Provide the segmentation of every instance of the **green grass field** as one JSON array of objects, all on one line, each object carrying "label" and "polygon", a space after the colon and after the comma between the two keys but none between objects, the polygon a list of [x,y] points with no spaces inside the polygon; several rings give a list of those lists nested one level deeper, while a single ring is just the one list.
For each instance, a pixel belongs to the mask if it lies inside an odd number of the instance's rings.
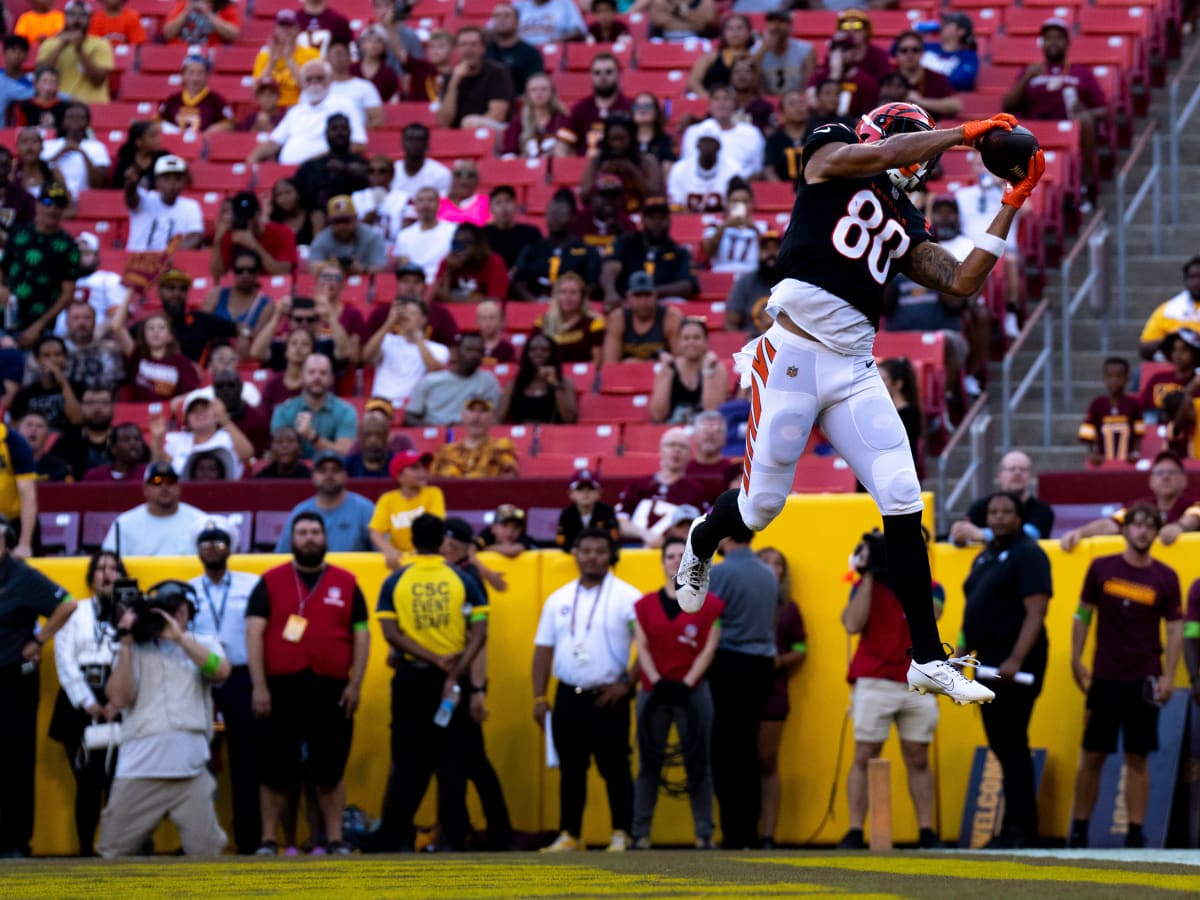
[{"label": "green grass field", "polygon": [[0,897],[14,898],[199,897],[385,898],[605,898],[638,897],[671,898],[822,896],[1002,900],[1054,897],[1123,900],[1200,894],[1200,868],[1172,863],[978,854],[898,852],[887,854],[669,852],[651,851],[621,854],[590,853],[551,857],[529,854],[366,857],[282,860],[225,857],[218,861],[194,862],[172,857],[115,862],[47,859],[0,863]]}]

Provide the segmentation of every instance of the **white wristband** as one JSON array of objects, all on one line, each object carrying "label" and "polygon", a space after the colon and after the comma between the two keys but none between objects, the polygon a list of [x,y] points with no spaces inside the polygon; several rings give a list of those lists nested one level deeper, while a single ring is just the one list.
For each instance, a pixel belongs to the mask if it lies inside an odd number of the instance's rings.
[{"label": "white wristband", "polygon": [[1006,248],[1006,240],[989,233],[983,233],[976,242],[975,246],[982,251],[999,259],[1003,256]]}]

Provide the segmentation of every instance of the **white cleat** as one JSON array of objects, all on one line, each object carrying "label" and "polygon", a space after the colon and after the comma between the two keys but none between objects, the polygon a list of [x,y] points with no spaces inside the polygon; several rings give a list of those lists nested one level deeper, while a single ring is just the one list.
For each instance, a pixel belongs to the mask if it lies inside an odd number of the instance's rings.
[{"label": "white cleat", "polygon": [[703,515],[694,520],[690,528],[675,582],[677,602],[683,611],[693,613],[701,608],[707,595],[712,563],[711,559],[699,559],[692,550],[692,536],[696,528],[706,520],[707,516]]},{"label": "white cleat", "polygon": [[978,682],[965,678],[954,663],[969,665],[977,663],[972,657],[964,657],[945,660],[936,660],[925,663],[912,662],[907,673],[907,680],[910,691],[915,691],[923,695],[927,693],[944,694],[959,705],[991,702],[995,697],[995,693]]}]

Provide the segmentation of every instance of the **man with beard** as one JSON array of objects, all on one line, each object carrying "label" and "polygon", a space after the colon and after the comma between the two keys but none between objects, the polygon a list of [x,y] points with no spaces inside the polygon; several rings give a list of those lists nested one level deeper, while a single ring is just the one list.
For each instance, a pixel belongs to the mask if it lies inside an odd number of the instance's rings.
[{"label": "man with beard", "polygon": [[138,424],[126,422],[116,426],[113,430],[108,445],[110,449],[111,461],[88,469],[82,480],[86,482],[111,483],[115,482],[138,483],[144,480],[146,462],[149,457],[149,450]]},{"label": "man with beard", "polygon": [[459,60],[452,70],[450,78],[443,91],[440,105],[435,113],[439,127],[471,129],[483,127],[499,130],[508,121],[514,98],[512,81],[506,67],[485,57],[486,48],[484,31],[474,25],[460,28],[455,39]]},{"label": "man with beard", "polygon": [[1088,64],[1068,62],[1069,34],[1070,26],[1063,18],[1051,17],[1042,24],[1040,35],[1043,60],[1029,64],[1002,99],[1003,111],[1020,114],[1023,118],[1039,120],[1075,120],[1080,126],[1081,177],[1087,194],[1085,204],[1095,199],[1098,175],[1094,169],[1098,125],[1108,115],[1105,95]]},{"label": "man with beard", "polygon": [[118,343],[111,336],[108,324],[98,338],[96,329],[97,313],[90,303],[76,301],[65,310],[65,335],[68,352],[67,375],[77,395],[90,388],[102,388],[114,392],[125,379],[124,356]]},{"label": "man with beard", "polygon": [[80,395],[81,425],[66,428],[49,451],[62,459],[69,467],[74,481],[82,480],[87,470],[94,467],[103,466],[112,462],[110,442],[113,414],[113,390],[105,387],[85,387]]},{"label": "man with beard", "polygon": [[275,547],[275,553],[286,553],[292,550],[290,539],[292,522],[303,512],[314,512],[320,515],[326,524],[327,545],[330,552],[368,552],[373,549],[368,529],[375,505],[362,495],[346,490],[348,475],[343,457],[335,451],[326,450],[319,453],[313,462],[312,482],[316,492],[314,496],[302,501],[294,507]]},{"label": "man with beard", "polygon": [[[188,292],[192,283],[191,277],[179,269],[170,269],[159,278],[158,293],[164,313],[170,318],[173,333],[182,353],[195,362],[199,362],[212,341],[222,339],[232,340],[237,338],[238,327],[235,322],[200,311],[190,311],[187,307]],[[141,323],[133,327],[138,330]]]},{"label": "man with beard", "polygon": [[409,399],[405,412],[405,425],[454,425],[463,421],[463,410],[468,401],[481,398],[494,408],[500,399],[499,382],[491,372],[480,368],[483,359],[484,347],[482,337],[474,333],[465,333],[460,336],[453,367],[429,373],[422,377]]},{"label": "man with beard", "polygon": [[203,511],[180,500],[179,476],[167,461],[154,461],[145,470],[143,494],[146,502],[120,514],[109,528],[102,543],[102,548],[126,556],[177,556],[190,554],[194,547],[197,522],[207,515]]},{"label": "man with beard", "polygon": [[229,570],[227,565],[237,530],[226,518],[216,515],[203,517],[198,526],[196,548],[205,573],[190,580],[198,601],[193,628],[195,635],[218,640],[232,669],[228,678],[213,689],[213,698],[224,723],[228,749],[233,800],[234,838],[239,853],[248,854],[258,847],[260,826],[258,781],[256,777],[252,733],[254,722],[251,705],[252,687],[246,652],[245,617],[250,594],[258,582],[257,575]]},{"label": "man with beard", "polygon": [[[293,179],[304,207],[322,217],[329,200],[335,196],[352,194],[367,187],[368,161],[362,154],[351,150],[351,123],[346,114],[336,113],[329,116],[325,125],[325,135],[328,151],[304,162],[297,170]],[[314,223],[314,233],[320,230]]]},{"label": "man with beard", "polygon": [[780,238],[778,232],[772,230],[761,234],[759,244],[759,264],[757,270],[740,275],[735,282],[726,303],[724,326],[724,331],[745,331],[748,338],[755,338],[770,326],[772,320],[765,313],[766,304],[772,290],[779,280],[778,257]]},{"label": "man with beard", "polygon": [[600,253],[573,233],[576,216],[575,196],[569,188],[560,188],[547,204],[545,216],[546,238],[525,243],[518,255],[511,283],[513,296],[517,299],[527,301],[541,300],[550,296],[558,277],[567,272],[577,272],[589,286],[598,280],[600,265]]},{"label": "man with beard", "polygon": [[330,95],[329,89],[331,74],[328,64],[320,60],[310,60],[300,69],[303,88],[300,101],[286,113],[282,121],[270,134],[268,140],[257,145],[247,159],[247,163],[263,162],[277,156],[280,163],[290,165],[300,164],[330,150],[326,135],[326,125],[330,116],[340,114],[345,116],[350,125],[351,149],[362,150],[366,148],[367,139],[363,117],[353,105],[343,99]]},{"label": "man with beard", "polygon": [[328,841],[326,852],[347,856],[352,850],[342,839],[345,798],[343,776],[353,734],[353,717],[358,705],[369,652],[370,636],[366,602],[353,572],[325,563],[327,545],[324,521],[320,513],[305,511],[294,517],[290,532],[293,560],[266,571],[251,593],[246,612],[246,651],[252,683],[252,710],[260,726],[255,742],[259,752],[259,777],[261,784],[261,840],[257,854],[274,855],[281,808],[306,776],[315,783]]},{"label": "man with beard", "polygon": [[508,70],[512,78],[514,95],[518,97],[524,94],[526,82],[530,76],[544,71],[544,61],[538,49],[521,38],[518,33],[519,15],[513,4],[505,2],[494,5],[491,21],[491,40],[487,43],[486,53],[487,59],[503,64]]},{"label": "man with beard", "polygon": [[558,156],[588,156],[603,136],[604,121],[611,112],[618,111],[632,113],[632,102],[620,89],[620,62],[611,52],[601,52],[594,57],[591,64],[592,95],[577,102],[571,108],[566,125],[557,133],[558,141],[554,152]]},{"label": "man with beard", "polygon": [[252,406],[245,401],[243,394],[243,383],[236,370],[222,369],[213,374],[212,390],[216,398],[223,403],[230,420],[243,433],[253,446],[256,456],[262,456],[267,450],[270,439],[270,421],[263,406]]},{"label": "man with beard", "polygon": [[365,411],[358,428],[358,451],[346,456],[346,466],[349,476],[357,478],[387,478],[389,465],[392,454],[389,445],[391,418],[386,418],[382,415],[367,415]]}]

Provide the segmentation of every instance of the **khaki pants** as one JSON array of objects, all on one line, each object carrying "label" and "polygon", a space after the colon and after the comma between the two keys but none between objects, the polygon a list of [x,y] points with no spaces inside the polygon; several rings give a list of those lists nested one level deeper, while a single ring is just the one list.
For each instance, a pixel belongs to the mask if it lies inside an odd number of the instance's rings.
[{"label": "khaki pants", "polygon": [[119,778],[114,780],[107,805],[102,815],[97,851],[104,858],[135,855],[165,816],[178,828],[184,854],[190,856],[218,856],[226,845],[227,837],[217,821],[213,799],[217,784],[211,774],[205,772],[191,779]]}]

